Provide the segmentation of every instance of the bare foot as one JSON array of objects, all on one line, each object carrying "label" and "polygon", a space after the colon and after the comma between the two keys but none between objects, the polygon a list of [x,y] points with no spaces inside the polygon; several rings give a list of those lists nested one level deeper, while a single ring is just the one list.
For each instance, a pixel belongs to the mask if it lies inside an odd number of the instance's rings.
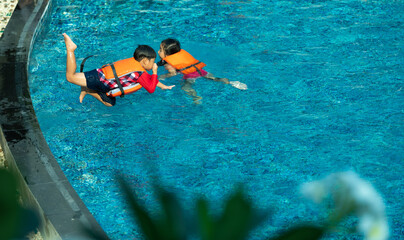
[{"label": "bare foot", "polygon": [[74,52],[77,47],[77,46],[66,33],[63,33],[64,38],[67,51],[69,51]]},{"label": "bare foot", "polygon": [[198,96],[194,96],[196,97],[193,97],[193,102],[194,104],[198,104],[198,105],[202,103],[202,97]]},{"label": "bare foot", "polygon": [[234,87],[241,90],[246,90],[248,89],[247,85],[238,81],[231,81],[228,83]]},{"label": "bare foot", "polygon": [[81,90],[79,98],[80,102],[81,104],[84,98],[87,94],[87,88],[83,87],[81,87]]}]

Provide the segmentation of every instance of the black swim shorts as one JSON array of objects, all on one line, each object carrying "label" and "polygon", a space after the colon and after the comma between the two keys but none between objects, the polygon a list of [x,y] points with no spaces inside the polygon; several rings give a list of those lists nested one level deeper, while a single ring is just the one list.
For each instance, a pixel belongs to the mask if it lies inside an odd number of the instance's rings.
[{"label": "black swim shorts", "polygon": [[86,79],[87,87],[88,88],[92,90],[96,91],[103,101],[109,103],[113,106],[116,104],[116,98],[107,96],[106,93],[111,90],[100,81],[100,77],[98,71],[95,69],[84,73]]},{"label": "black swim shorts", "polygon": [[100,81],[100,77],[98,71],[95,69],[90,71],[84,73],[86,80],[87,88],[98,92],[102,92],[105,93],[111,90]]}]

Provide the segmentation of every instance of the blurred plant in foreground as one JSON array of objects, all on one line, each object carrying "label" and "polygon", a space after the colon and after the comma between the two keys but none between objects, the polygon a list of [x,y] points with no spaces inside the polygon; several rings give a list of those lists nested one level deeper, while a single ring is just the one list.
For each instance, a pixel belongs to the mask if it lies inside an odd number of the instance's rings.
[{"label": "blurred plant in foreground", "polygon": [[324,202],[331,196],[335,208],[329,219],[329,224],[328,228],[333,229],[344,218],[350,215],[358,216],[359,222],[357,227],[357,231],[363,234],[366,240],[386,240],[389,236],[389,230],[383,200],[370,183],[362,179],[354,172],[349,171],[347,172],[341,172],[332,174],[322,180],[310,182],[303,184],[301,188],[302,194],[316,203],[320,203]]},{"label": "blurred plant in foreground", "polygon": [[[185,240],[190,239],[213,240],[243,240],[248,238],[250,232],[264,220],[270,214],[256,210],[240,188],[225,201],[222,214],[210,214],[207,200],[200,198],[197,202],[194,215],[185,212],[174,194],[169,192],[158,186],[154,186],[161,208],[161,214],[157,217],[153,218],[144,207],[140,205],[139,201],[128,184],[123,178],[118,176],[121,187],[135,216],[136,220],[146,240]],[[382,199],[371,184],[358,177],[354,172],[333,173],[322,180],[305,183],[301,186],[301,193],[317,203],[324,203],[327,199],[332,201],[334,207],[325,223],[321,224],[308,224],[292,227],[272,238],[265,238],[269,240],[319,240],[329,232],[333,232],[340,223],[350,215],[358,216],[359,222],[356,230],[364,235],[365,240],[386,240],[389,236],[389,230],[385,213],[385,207]],[[39,227],[39,219],[37,213],[25,208],[21,207],[16,178],[8,171],[0,168],[0,239],[27,239],[26,235]],[[87,232],[90,239],[104,239],[104,237],[83,226]]]},{"label": "blurred plant in foreground", "polygon": [[0,168],[0,239],[28,239],[27,235],[30,233],[35,232],[39,226],[40,222],[37,212],[22,206],[19,193],[17,189],[18,184],[17,179],[11,172],[3,168]]},{"label": "blurred plant in foreground", "polygon": [[[122,177],[118,179],[132,209],[137,222],[146,240],[178,240],[193,239],[210,240],[242,240],[247,239],[248,235],[269,214],[260,214],[246,198],[241,188],[228,198],[224,205],[223,212],[212,216],[209,212],[207,200],[201,199],[197,200],[196,216],[192,218],[185,214],[174,194],[168,192],[158,186],[156,192],[161,205],[162,213],[158,218],[153,219],[141,205],[129,186]],[[315,202],[320,203],[331,198],[334,204],[334,208],[325,223],[298,225],[282,232],[277,236],[266,240],[315,240],[320,239],[328,233],[335,231],[338,224],[351,215],[357,216],[360,220],[357,229],[367,240],[387,240],[389,232],[383,201],[371,184],[361,179],[353,172],[333,173],[323,180],[305,183],[301,187],[301,193]]]},{"label": "blurred plant in foreground", "polygon": [[[134,195],[130,187],[122,177],[118,177],[121,187],[124,192],[138,224],[146,240],[180,240],[193,239],[210,240],[242,240],[247,239],[249,233],[266,218],[268,214],[258,212],[246,198],[241,188],[240,188],[228,198],[224,205],[223,212],[213,216],[209,213],[208,202],[202,198],[197,201],[195,217],[191,217],[184,212],[174,194],[168,192],[158,186],[155,188],[162,210],[160,216],[153,219],[149,214],[145,208],[140,205],[136,195]],[[284,232],[271,240],[315,240],[320,239],[327,229],[312,225],[305,225],[292,228]]]}]

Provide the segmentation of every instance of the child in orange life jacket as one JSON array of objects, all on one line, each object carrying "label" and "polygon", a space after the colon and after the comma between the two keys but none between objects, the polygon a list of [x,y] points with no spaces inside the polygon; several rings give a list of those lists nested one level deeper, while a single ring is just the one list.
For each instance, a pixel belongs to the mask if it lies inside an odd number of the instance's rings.
[{"label": "child in orange life jacket", "polygon": [[234,87],[243,90],[247,90],[247,85],[238,81],[230,81],[226,78],[217,78],[212,74],[207,72],[202,68],[207,65],[192,57],[189,53],[182,49],[181,49],[179,41],[175,39],[168,38],[162,41],[158,53],[161,59],[158,65],[164,65],[166,70],[168,70],[168,73],[160,76],[158,80],[163,80],[167,78],[176,75],[180,71],[183,75],[184,82],[182,88],[187,94],[193,97],[195,103],[199,103],[199,101],[203,98],[199,96],[198,97],[196,91],[192,87],[196,79],[197,78],[201,77],[223,83],[232,85]]},{"label": "child in orange life jacket", "polygon": [[[81,103],[86,94],[88,94],[94,97],[105,105],[108,106],[114,106],[117,98],[106,95],[111,90],[119,87],[116,80],[111,65],[106,65],[101,68],[86,72],[76,72],[76,60],[74,52],[77,46],[66,33],[63,34],[66,46],[67,53],[66,72],[66,77],[69,82],[81,86],[81,91],[79,99]],[[176,85],[167,86],[159,82],[157,78],[157,65],[155,64],[156,52],[149,46],[140,44],[134,53],[134,57],[118,61],[113,64],[122,87],[126,87],[132,84],[138,83],[150,93],[154,92],[156,86],[164,90],[167,89],[171,89]],[[152,70],[153,74],[151,76],[146,70]]]}]

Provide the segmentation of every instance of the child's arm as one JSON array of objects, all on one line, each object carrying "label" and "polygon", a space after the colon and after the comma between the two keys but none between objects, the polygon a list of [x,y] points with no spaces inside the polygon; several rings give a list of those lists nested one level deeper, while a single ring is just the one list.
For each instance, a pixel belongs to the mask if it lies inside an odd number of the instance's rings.
[{"label": "child's arm", "polygon": [[175,87],[175,85],[167,86],[163,84],[160,82],[158,82],[157,87],[158,87],[164,90],[171,89],[174,87]]},{"label": "child's arm", "polygon": [[159,80],[163,80],[170,77],[177,75],[177,71],[174,67],[167,63],[167,64],[164,65],[165,69],[169,72],[166,74],[160,75]]},{"label": "child's arm", "polygon": [[[157,87],[158,87],[164,90],[168,89],[172,89],[175,85],[167,86],[163,84],[160,82],[157,83]],[[157,64],[154,64],[153,67],[152,71],[154,72],[152,73],[157,75],[157,71],[158,67]]]},{"label": "child's arm", "polygon": [[156,64],[154,64],[152,69],[152,73],[154,74],[150,75],[149,73],[145,72],[140,76],[138,80],[137,80],[140,85],[146,89],[149,93],[153,93],[155,90],[156,86],[160,87],[162,89],[171,89],[176,85],[168,86],[167,86],[159,82],[157,78],[158,78],[157,73],[157,68],[158,68]]},{"label": "child's arm", "polygon": [[155,89],[159,82],[157,78],[157,74],[154,74],[154,72],[151,76],[149,73],[145,72],[143,72],[141,76],[137,79],[137,82],[150,93],[152,93],[156,90]]}]

